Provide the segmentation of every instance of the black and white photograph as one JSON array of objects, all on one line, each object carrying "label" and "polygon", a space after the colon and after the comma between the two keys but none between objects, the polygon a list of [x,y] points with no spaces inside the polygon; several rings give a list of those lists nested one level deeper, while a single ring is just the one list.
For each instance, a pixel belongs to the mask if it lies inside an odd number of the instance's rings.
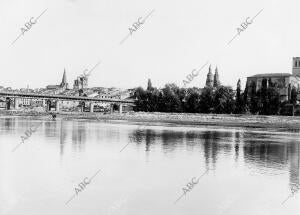
[{"label": "black and white photograph", "polygon": [[300,2],[295,0],[239,0],[151,0],[0,0],[0,215],[223,215],[300,215]]}]

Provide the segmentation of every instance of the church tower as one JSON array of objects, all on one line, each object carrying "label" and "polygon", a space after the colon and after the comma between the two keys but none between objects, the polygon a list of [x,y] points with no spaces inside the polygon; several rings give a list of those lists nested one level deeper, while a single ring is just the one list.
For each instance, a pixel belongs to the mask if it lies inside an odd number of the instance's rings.
[{"label": "church tower", "polygon": [[217,87],[216,88],[220,86],[221,84],[220,83],[218,71],[218,68],[216,67],[214,76],[213,87]]},{"label": "church tower", "polygon": [[66,75],[66,72],[64,68],[64,71],[62,81],[60,85],[60,87],[66,89],[68,86]]},{"label": "church tower", "polygon": [[300,57],[293,57],[293,67],[292,74],[295,76],[299,76],[300,78]]},{"label": "church tower", "polygon": [[209,71],[207,75],[206,83],[206,87],[213,87],[213,75],[211,71],[211,64],[209,67]]}]

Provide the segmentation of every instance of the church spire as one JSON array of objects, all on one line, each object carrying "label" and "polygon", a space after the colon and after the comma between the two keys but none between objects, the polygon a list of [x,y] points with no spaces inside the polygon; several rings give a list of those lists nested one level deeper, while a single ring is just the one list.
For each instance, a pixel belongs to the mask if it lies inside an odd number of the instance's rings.
[{"label": "church spire", "polygon": [[219,75],[218,72],[218,68],[216,67],[214,76],[213,87],[219,87],[220,85]]},{"label": "church spire", "polygon": [[213,87],[213,75],[211,71],[211,64],[209,67],[209,71],[207,75],[206,83],[206,87]]},{"label": "church spire", "polygon": [[65,87],[67,84],[66,71],[64,67],[64,71],[61,84],[60,85],[61,87]]},{"label": "church spire", "polygon": [[66,75],[66,71],[64,67],[63,80],[62,78],[62,83],[65,83],[63,84],[67,83]]}]

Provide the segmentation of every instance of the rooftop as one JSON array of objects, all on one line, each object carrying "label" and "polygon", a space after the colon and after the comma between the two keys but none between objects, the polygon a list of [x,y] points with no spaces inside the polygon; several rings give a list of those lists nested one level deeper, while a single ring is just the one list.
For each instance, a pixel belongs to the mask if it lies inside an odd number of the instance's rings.
[{"label": "rooftop", "polygon": [[288,73],[267,73],[263,74],[257,74],[252,76],[248,76],[251,78],[252,77],[288,77],[293,76],[292,74]]}]

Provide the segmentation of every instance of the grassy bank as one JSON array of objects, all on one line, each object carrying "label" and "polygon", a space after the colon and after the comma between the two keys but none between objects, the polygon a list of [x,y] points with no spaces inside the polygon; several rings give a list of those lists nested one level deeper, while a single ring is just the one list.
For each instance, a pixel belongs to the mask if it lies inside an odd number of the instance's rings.
[{"label": "grassy bank", "polygon": [[[287,128],[300,129],[300,117],[284,116],[271,116],[249,115],[233,115],[219,114],[221,115],[213,114],[199,114],[177,113],[152,113],[136,112],[119,114],[117,113],[112,114],[94,113],[80,113],[61,112],[57,114],[57,118],[62,118],[67,120],[78,119],[83,119],[103,121],[119,121],[142,122],[165,123],[171,123],[181,125],[210,125],[219,126],[242,127],[272,128]],[[49,116],[49,113],[42,112],[28,111],[8,111],[0,110],[0,116],[22,116],[38,118],[44,118]]]}]

